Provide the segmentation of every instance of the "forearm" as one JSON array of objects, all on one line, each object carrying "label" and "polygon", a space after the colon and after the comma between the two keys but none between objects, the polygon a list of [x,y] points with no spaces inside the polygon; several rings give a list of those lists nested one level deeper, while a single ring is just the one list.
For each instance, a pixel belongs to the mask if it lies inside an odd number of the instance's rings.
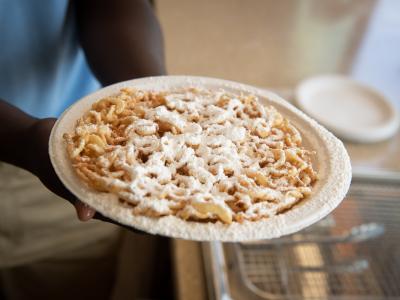
[{"label": "forearm", "polygon": [[141,77],[165,74],[165,69],[163,39],[159,24],[151,6],[147,0],[121,0],[117,1],[101,0],[80,0],[74,2],[80,41],[90,66],[93,72],[102,84],[106,85],[125,80]]},{"label": "forearm", "polygon": [[25,113],[24,112],[0,99],[0,139],[1,143],[0,150],[0,161],[6,162],[29,170],[29,165],[28,160],[30,152],[30,148],[28,142],[30,128],[36,123],[37,119]]}]

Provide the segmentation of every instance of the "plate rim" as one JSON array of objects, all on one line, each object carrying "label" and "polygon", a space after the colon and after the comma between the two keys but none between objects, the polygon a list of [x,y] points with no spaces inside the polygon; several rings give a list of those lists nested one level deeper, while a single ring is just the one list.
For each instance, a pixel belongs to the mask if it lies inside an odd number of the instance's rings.
[{"label": "plate rim", "polygon": [[[344,198],[348,190],[351,179],[351,166],[349,157],[341,141],[311,118],[277,95],[267,90],[232,81],[207,77],[197,76],[177,75],[173,76],[165,76],[147,77],[120,82],[100,89],[82,98],[69,107],[58,119],[52,130],[49,141],[49,153],[51,161],[56,173],[62,182],[77,198],[91,206],[104,215],[120,223],[149,233],[190,240],[205,241],[217,240],[222,241],[239,241],[275,238],[296,232],[316,222],[331,212]],[[66,158],[66,147],[61,138],[67,123],[70,127],[72,114],[79,112],[80,117],[84,112],[79,108],[90,104],[103,97],[114,93],[123,87],[153,86],[156,90],[174,86],[191,86],[193,85],[222,87],[256,94],[286,109],[316,131],[309,135],[326,146],[325,161],[320,168],[329,174],[321,184],[321,190],[288,212],[254,222],[245,221],[241,224],[235,222],[229,225],[225,225],[220,222],[210,223],[188,222],[174,216],[155,218],[140,216],[135,216],[127,209],[118,204],[118,200],[110,194],[99,193],[86,186],[75,174],[71,175],[72,168],[69,158]]]}]

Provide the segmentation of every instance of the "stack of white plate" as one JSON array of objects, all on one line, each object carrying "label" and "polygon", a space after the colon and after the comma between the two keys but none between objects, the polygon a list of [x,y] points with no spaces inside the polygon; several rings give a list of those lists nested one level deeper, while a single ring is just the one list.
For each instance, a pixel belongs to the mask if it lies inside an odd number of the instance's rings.
[{"label": "stack of white plate", "polygon": [[296,92],[296,98],[297,104],[302,110],[328,128],[338,136],[346,140],[365,143],[382,141],[394,135],[399,126],[399,115],[396,109],[389,100],[377,91],[369,87],[344,76],[334,75],[326,75],[311,78],[303,81],[298,85]]}]

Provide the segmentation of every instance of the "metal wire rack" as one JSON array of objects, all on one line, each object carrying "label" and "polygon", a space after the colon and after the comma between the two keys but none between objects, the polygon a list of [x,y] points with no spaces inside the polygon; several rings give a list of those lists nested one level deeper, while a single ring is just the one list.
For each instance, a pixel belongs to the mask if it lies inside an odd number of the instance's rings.
[{"label": "metal wire rack", "polygon": [[286,299],[290,300],[303,299],[336,299],[341,300],[400,299],[400,183],[361,181],[355,180],[347,197],[334,213],[308,229],[287,237],[264,242],[232,244],[235,253],[238,273],[245,287],[255,296],[260,299]]}]

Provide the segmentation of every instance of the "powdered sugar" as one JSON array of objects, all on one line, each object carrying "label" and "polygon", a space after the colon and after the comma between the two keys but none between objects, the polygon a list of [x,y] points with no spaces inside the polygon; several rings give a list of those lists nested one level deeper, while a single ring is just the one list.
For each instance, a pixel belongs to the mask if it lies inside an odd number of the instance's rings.
[{"label": "powdered sugar", "polygon": [[[165,88],[175,84],[186,85],[195,83],[199,85],[206,84],[210,87],[217,83],[221,86],[254,92],[267,98],[276,106],[294,121],[309,144],[317,151],[317,167],[321,177],[310,198],[302,205],[284,214],[255,222],[246,221],[241,224],[224,225],[220,223],[210,224],[197,224],[180,220],[173,216],[156,219],[130,215],[124,207],[119,205],[116,198],[89,191],[78,182],[73,179],[75,175],[69,172],[68,160],[57,154],[52,156],[56,170],[60,169],[55,165],[62,165],[68,175],[61,175],[68,186],[85,201],[94,206],[103,213],[122,222],[150,232],[165,234],[177,237],[202,240],[206,239],[237,240],[271,237],[292,232],[301,228],[320,218],[333,208],[342,199],[347,188],[350,177],[350,167],[347,156],[340,142],[318,125],[273,95],[250,87],[228,82],[196,78],[185,78],[173,77],[168,79],[164,78],[147,80],[151,87]],[[60,122],[62,130],[71,130],[66,127],[73,125],[72,119],[64,118],[64,122]],[[205,162],[199,158],[193,161],[194,167],[203,166]],[[176,141],[169,143],[176,145],[186,144],[186,139],[192,139],[186,135],[184,142]],[[189,184],[200,187],[204,184],[193,179]],[[332,168],[332,163],[341,168],[341,175]],[[249,201],[248,196],[244,194],[241,198],[244,205]],[[212,142],[216,144],[224,142],[222,137],[218,137]],[[219,170],[215,176],[223,180],[225,175]],[[82,111],[82,105],[76,110],[75,119]],[[231,153],[228,145],[221,156]],[[207,173],[198,176],[207,182]],[[59,150],[51,152],[61,154],[66,152],[58,147]],[[271,211],[270,207],[259,208],[266,211]],[[172,144],[169,153],[174,156]],[[284,201],[290,202],[293,198],[287,197]],[[208,151],[201,148],[201,142],[198,151]],[[249,160],[247,164],[251,167],[253,161]],[[267,189],[262,189],[264,194],[268,194]],[[57,142],[51,147],[57,149]],[[268,206],[267,202],[262,204],[258,206]],[[140,175],[140,168],[136,172]],[[111,93],[112,89],[105,92]],[[97,99],[100,95],[94,95]],[[268,142],[274,144],[274,140]],[[86,191],[82,195],[80,191]],[[162,204],[158,209],[162,210]],[[147,181],[140,184],[147,184]],[[57,139],[53,139],[52,144]],[[181,157],[185,157],[183,152]],[[163,141],[161,137],[161,145]]]}]

